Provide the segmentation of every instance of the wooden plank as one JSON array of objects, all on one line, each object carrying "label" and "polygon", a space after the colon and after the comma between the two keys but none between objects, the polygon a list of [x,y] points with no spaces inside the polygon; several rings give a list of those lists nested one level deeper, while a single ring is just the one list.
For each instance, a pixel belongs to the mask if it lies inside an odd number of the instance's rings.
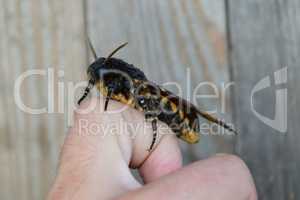
[{"label": "wooden plank", "polygon": [[[270,199],[274,200],[279,199],[300,199],[300,189],[299,180],[300,176],[298,172],[300,161],[298,153],[300,149],[299,147],[300,137],[298,132],[300,127],[299,122],[300,113],[297,108],[300,99],[300,95],[298,87],[300,83],[299,77],[300,75],[299,68],[300,62],[299,57],[300,49],[300,22],[299,17],[300,2],[297,0],[267,0],[263,1],[257,0],[246,0],[240,1],[228,0],[228,12],[230,32],[231,49],[232,75],[235,82],[235,117],[241,133],[238,141],[237,150],[247,163],[255,179],[259,195],[259,199]],[[271,86],[259,92],[253,97],[254,109],[261,114],[273,119],[276,113],[275,108],[275,91],[286,88],[288,89],[287,102],[287,133],[281,133],[268,126],[256,117],[251,108],[251,92],[256,84],[262,79],[268,76],[271,78]],[[287,83],[278,87],[274,85],[274,72],[287,66],[288,68]],[[278,121],[276,125],[286,120],[284,118]],[[285,110],[278,115],[284,117]],[[284,102],[280,105],[284,108]]]},{"label": "wooden plank", "polygon": [[[99,55],[103,56],[107,55],[117,45],[125,41],[129,41],[129,46],[120,52],[116,57],[122,58],[128,62],[133,63],[140,68],[148,75],[150,79],[159,83],[176,82],[182,86],[184,96],[191,92],[201,81],[210,81],[214,83],[219,87],[221,82],[229,82],[229,73],[227,61],[226,40],[225,9],[224,1],[194,0],[155,0],[151,1],[145,0],[116,1],[104,0],[100,1],[94,0],[89,0],[87,6],[88,31]],[[192,160],[207,156],[216,152],[232,152],[233,147],[231,137],[227,138],[215,136],[203,136],[201,143],[189,148],[186,154]],[[220,104],[220,99],[206,99],[201,102],[204,109],[212,109]],[[204,88],[200,91],[205,94],[211,94],[211,89]],[[230,108],[228,108],[226,115],[230,122]],[[191,79],[191,88],[186,90],[189,79]],[[187,77],[187,70],[190,70],[190,77]],[[227,97],[227,102],[230,102],[229,93]],[[172,87],[173,90],[177,92],[176,88]]]},{"label": "wooden plank", "polygon": [[[55,0],[47,0],[43,1],[33,0],[13,0],[9,1],[1,0],[0,5],[0,71],[1,75],[0,106],[1,110],[0,117],[0,189],[1,199],[43,199],[49,187],[54,176],[58,160],[59,149],[65,134],[64,114],[53,114],[33,115],[21,111],[16,105],[14,99],[14,82],[22,73],[30,69],[47,70],[50,66],[55,71],[64,70],[65,78],[60,78],[55,74],[55,82],[67,80],[79,80],[86,64],[86,47],[84,43],[84,13],[82,0]],[[34,76],[25,80],[22,86],[22,92],[21,96],[25,103],[35,108],[47,105],[48,101],[47,92],[47,77]],[[54,103],[56,113],[57,113],[57,99]],[[57,87],[54,92],[57,98]]]}]

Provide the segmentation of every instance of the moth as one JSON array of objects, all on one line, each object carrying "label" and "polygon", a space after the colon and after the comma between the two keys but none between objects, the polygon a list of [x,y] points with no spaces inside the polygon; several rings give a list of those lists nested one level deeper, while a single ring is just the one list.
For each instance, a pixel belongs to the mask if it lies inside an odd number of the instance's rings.
[{"label": "moth", "polygon": [[89,78],[88,85],[85,89],[83,96],[79,99],[78,104],[80,104],[87,96],[92,88],[96,86],[99,92],[106,97],[104,107],[104,111],[107,111],[109,100],[112,99],[128,105],[133,108],[143,112],[145,116],[146,121],[151,122],[153,131],[153,138],[149,150],[150,152],[152,150],[155,144],[158,132],[157,127],[157,122],[158,120],[168,125],[178,138],[192,144],[198,142],[200,133],[199,119],[198,117],[200,116],[211,122],[215,123],[236,134],[235,130],[221,120],[218,119],[207,113],[200,110],[193,104],[167,90],[153,82],[149,81],[144,73],[138,68],[120,59],[112,57],[114,54],[127,45],[127,43],[122,44],[114,50],[106,57],[98,57],[92,44],[88,38],[88,43],[95,60],[87,69],[87,74]]}]

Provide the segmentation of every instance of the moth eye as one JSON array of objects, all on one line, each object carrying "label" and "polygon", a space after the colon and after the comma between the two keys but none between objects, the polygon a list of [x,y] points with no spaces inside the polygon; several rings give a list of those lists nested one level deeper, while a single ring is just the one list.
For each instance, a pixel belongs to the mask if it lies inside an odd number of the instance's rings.
[{"label": "moth eye", "polygon": [[139,102],[141,103],[139,104],[144,104],[145,102],[144,98],[143,98],[142,99],[141,98]]}]

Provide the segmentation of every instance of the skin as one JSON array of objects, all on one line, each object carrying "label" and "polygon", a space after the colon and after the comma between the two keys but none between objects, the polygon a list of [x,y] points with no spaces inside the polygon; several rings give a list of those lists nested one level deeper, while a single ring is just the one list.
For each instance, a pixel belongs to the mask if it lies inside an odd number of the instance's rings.
[{"label": "skin", "polygon": [[[58,200],[73,199],[173,199],[206,199],[215,200],[220,199],[243,200],[256,200],[257,196],[252,177],[245,163],[238,156],[221,154],[207,159],[196,162],[184,167],[182,165],[182,158],[177,139],[167,127],[158,122],[159,134],[158,141],[152,152],[147,151],[152,139],[152,130],[149,124],[145,130],[139,129],[131,130],[116,130],[114,134],[110,132],[113,128],[101,128],[97,130],[95,126],[103,125],[103,127],[108,127],[113,124],[130,123],[142,124],[144,120],[143,114],[135,110],[128,108],[120,112],[124,105],[114,101],[109,102],[108,112],[103,112],[104,99],[96,98],[91,100],[83,102],[79,109],[75,113],[74,126],[70,129],[63,146],[57,175],[48,195],[48,199]],[[145,184],[141,184],[135,180],[130,171],[130,167],[137,168]],[[95,105],[88,114],[78,113],[91,106]],[[116,111],[114,114],[109,111]]]}]

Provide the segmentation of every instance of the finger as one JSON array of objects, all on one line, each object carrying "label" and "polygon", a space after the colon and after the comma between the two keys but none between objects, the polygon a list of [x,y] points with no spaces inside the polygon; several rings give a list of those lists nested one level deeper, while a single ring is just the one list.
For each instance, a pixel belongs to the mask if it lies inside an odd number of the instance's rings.
[{"label": "finger", "polygon": [[[115,134],[111,134],[110,127],[114,121],[119,122],[121,118],[121,114],[117,112],[114,114],[109,114],[103,113],[103,108],[98,99],[93,99],[89,102],[84,102],[80,108],[85,108],[93,104],[97,105],[91,111],[86,114],[76,114],[74,127],[70,129],[63,146],[58,174],[54,184],[49,195],[49,199],[108,199],[132,189],[140,186],[130,173],[128,166],[130,154],[130,143],[127,139],[120,142]],[[113,102],[109,105],[111,110],[118,109],[122,106]],[[122,144],[122,150],[120,146]]]},{"label": "finger", "polygon": [[255,200],[257,199],[255,187],[251,176],[248,169],[244,163],[244,162],[235,156],[224,155],[222,156],[218,156],[192,164],[179,170],[175,173],[170,174],[141,188],[127,194],[118,198],[123,200],[130,199],[132,200],[137,199],[170,199],[174,200],[189,199],[191,200],[196,199],[204,199],[217,200],[221,199],[242,200],[242,199],[249,200]]},{"label": "finger", "polygon": [[132,155],[130,165],[133,168],[139,168],[139,172],[145,183],[148,183],[155,180],[160,177],[165,175],[178,169],[182,166],[182,158],[177,138],[167,125],[159,121],[157,127],[158,127],[157,136],[153,150],[150,153],[148,150],[152,142],[153,136],[153,131],[151,123],[145,123],[145,117],[143,113],[130,109],[122,114],[125,123],[130,125],[135,122],[137,128],[130,132],[138,133],[137,135],[133,134]]},{"label": "finger", "polygon": [[139,169],[140,174],[146,184],[153,181],[161,177],[177,170],[182,167],[182,158],[180,149],[178,143],[177,138],[173,135],[168,134],[164,136],[160,143]]},{"label": "finger", "polygon": [[157,136],[154,147],[149,153],[149,148],[152,142],[153,136],[153,130],[150,122],[145,122],[145,118],[144,113],[137,111],[133,109],[129,109],[121,113],[123,122],[129,127],[129,134],[132,139],[132,150],[130,164],[130,168],[139,168],[139,171],[145,179],[144,181],[147,182],[151,181],[161,176],[169,173],[181,167],[182,161],[181,154],[177,139],[175,135],[170,129],[167,125],[159,121],[157,125]]}]

